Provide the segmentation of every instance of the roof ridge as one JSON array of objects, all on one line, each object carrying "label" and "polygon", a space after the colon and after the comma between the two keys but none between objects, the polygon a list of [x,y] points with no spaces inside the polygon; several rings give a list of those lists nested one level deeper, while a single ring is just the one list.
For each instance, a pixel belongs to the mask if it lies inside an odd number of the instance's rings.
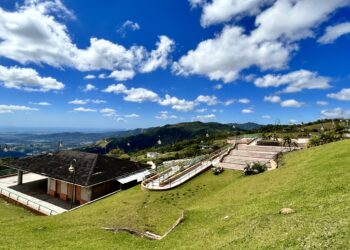
[{"label": "roof ridge", "polygon": [[99,154],[95,154],[95,159],[93,161],[92,166],[88,175],[87,182],[86,180],[86,185],[88,185],[88,183],[89,183],[94,170],[96,165],[97,160],[99,156]]}]

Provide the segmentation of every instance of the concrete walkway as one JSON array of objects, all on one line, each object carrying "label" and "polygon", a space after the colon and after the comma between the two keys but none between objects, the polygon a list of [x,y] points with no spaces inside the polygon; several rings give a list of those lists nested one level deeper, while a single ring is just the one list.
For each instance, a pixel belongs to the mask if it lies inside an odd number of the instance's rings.
[{"label": "concrete walkway", "polygon": [[51,197],[42,192],[41,193],[32,191],[32,195],[28,195],[31,187],[36,183],[45,181],[46,177],[32,173],[28,173],[23,175],[23,185],[17,186],[17,176],[13,176],[0,178],[0,194],[22,204],[23,205],[46,215],[54,215],[62,213],[67,211],[67,209],[63,208],[62,205],[68,205],[68,203],[64,202],[58,206],[52,203],[58,202],[58,199],[54,197]]}]

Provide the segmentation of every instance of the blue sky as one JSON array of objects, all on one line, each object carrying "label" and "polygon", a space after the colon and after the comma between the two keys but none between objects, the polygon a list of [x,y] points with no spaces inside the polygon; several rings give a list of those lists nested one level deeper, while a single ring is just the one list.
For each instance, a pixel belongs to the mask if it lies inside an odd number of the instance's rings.
[{"label": "blue sky", "polygon": [[350,0],[321,1],[317,0],[160,0],[141,1],[131,0],[109,1],[56,1],[32,0],[22,1],[2,0],[0,4],[0,127],[27,127],[91,129],[126,129],[189,121],[243,122],[274,123],[277,119],[284,123],[300,123],[322,118],[350,118],[350,80],[349,47],[350,35]]}]

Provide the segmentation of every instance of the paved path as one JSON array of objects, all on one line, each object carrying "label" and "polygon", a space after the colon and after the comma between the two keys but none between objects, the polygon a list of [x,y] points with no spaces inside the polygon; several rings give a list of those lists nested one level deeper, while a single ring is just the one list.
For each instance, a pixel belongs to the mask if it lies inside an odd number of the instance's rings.
[{"label": "paved path", "polygon": [[206,170],[215,164],[216,164],[220,161],[221,155],[220,153],[220,155],[212,160],[207,160],[202,162],[199,166],[195,168],[191,171],[185,174],[171,182],[165,185],[160,185],[161,182],[167,179],[172,176],[178,171],[179,167],[173,167],[173,169],[169,172],[165,173],[165,174],[160,176],[156,179],[149,182],[147,182],[147,181],[142,184],[144,189],[153,190],[166,190],[171,189],[180,185],[192,178],[198,174]]},{"label": "paved path", "polygon": [[[54,215],[62,213],[68,210],[61,207],[37,198],[26,194],[14,189],[19,189],[22,187],[17,185],[17,176],[12,176],[8,177],[0,178],[0,194],[1,194],[35,210],[47,215]],[[46,177],[32,173],[28,173],[23,175],[23,185],[30,183],[46,179]],[[50,199],[48,195],[44,195],[45,199],[49,201]],[[58,199],[53,197],[51,199]]]}]

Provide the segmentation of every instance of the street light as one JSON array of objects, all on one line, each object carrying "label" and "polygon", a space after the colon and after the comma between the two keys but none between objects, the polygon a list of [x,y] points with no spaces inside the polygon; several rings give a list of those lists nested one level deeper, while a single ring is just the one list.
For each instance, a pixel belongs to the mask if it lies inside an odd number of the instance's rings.
[{"label": "street light", "polygon": [[69,167],[68,170],[73,176],[72,186],[71,201],[71,210],[73,207],[73,205],[75,193],[75,176],[76,170],[73,164],[73,162],[76,163],[76,159],[73,159],[71,162]]}]

